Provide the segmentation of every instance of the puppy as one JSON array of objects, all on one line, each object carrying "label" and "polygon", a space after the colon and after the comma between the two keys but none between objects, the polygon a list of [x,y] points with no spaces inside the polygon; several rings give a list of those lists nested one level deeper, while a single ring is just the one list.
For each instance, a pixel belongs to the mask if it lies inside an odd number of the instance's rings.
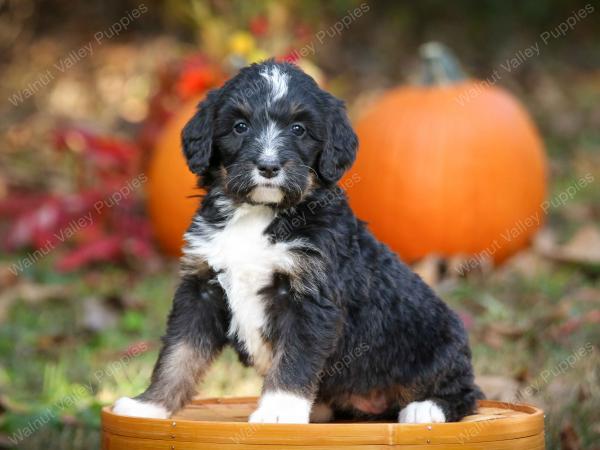
[{"label": "puppy", "polygon": [[117,414],[165,419],[187,404],[195,393],[199,379],[226,344],[232,344],[243,363],[254,366],[265,377],[262,395],[250,423],[306,423],[334,418],[391,419],[409,423],[457,421],[474,411],[481,393],[474,383],[468,338],[459,318],[408,268],[355,217],[337,183],[354,161],[358,143],[341,101],[324,91],[295,65],[270,61],[246,67],[219,89],[211,91],[182,132],[183,150],[191,171],[196,174],[206,194],[185,237],[186,244],[181,262],[181,279],[168,320],[166,335],[148,389],[134,399],[120,398],[112,409]]}]

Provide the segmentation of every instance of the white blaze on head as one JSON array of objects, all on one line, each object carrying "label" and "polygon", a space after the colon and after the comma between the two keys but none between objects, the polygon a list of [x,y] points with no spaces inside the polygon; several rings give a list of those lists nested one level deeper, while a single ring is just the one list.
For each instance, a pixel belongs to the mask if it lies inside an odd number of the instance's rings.
[{"label": "white blaze on head", "polygon": [[278,139],[281,131],[276,125],[273,121],[269,121],[266,127],[257,138],[257,142],[261,148],[261,156],[268,158],[273,158],[277,156]]},{"label": "white blaze on head", "polygon": [[289,75],[281,71],[278,66],[266,66],[260,73],[261,76],[266,79],[271,88],[271,92],[269,98],[269,102],[273,102],[278,100],[282,98],[286,95],[288,89],[288,85]]}]

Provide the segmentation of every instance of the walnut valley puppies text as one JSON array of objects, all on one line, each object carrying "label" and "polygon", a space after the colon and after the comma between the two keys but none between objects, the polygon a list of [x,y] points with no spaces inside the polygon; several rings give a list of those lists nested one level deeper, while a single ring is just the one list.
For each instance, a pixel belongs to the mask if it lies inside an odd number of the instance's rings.
[{"label": "walnut valley puppies text", "polygon": [[31,267],[54,250],[58,246],[68,241],[72,238],[80,231],[92,225],[95,221],[105,210],[117,207],[125,200],[131,197],[134,192],[143,184],[148,180],[146,174],[141,173],[116,190],[106,197],[100,199],[94,203],[93,208],[80,215],[77,219],[72,220],[58,231],[53,234],[52,238],[47,240],[43,246],[28,254],[23,258],[9,267],[9,270],[16,276],[27,268]]},{"label": "walnut valley puppies text", "polygon": [[489,76],[482,80],[468,92],[457,96],[456,100],[461,106],[474,99],[487,87],[495,85],[502,79],[505,74],[510,74],[517,71],[527,62],[531,59],[540,55],[545,47],[549,46],[555,41],[565,36],[569,33],[582,21],[595,12],[595,6],[588,2],[584,7],[574,11],[562,21],[552,28],[544,31],[540,33],[537,40],[530,45],[517,50],[503,60],[492,72]]},{"label": "walnut valley puppies text", "polygon": [[40,73],[24,87],[8,97],[9,102],[14,106],[17,106],[36,94],[50,84],[58,75],[66,72],[72,68],[84,59],[94,55],[95,49],[107,41],[119,36],[128,30],[132,23],[146,13],[148,9],[146,5],[142,3],[139,6],[127,12],[117,21],[113,23],[107,28],[97,31],[93,34],[93,38],[86,43],[69,51],[45,70]]}]

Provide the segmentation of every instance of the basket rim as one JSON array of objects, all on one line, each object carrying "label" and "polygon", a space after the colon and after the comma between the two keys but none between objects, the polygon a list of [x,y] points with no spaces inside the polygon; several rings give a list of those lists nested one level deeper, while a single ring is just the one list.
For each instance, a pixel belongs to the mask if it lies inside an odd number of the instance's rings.
[{"label": "basket rim", "polygon": [[[544,412],[539,408],[526,404],[481,400],[479,406],[513,410],[525,413],[524,415],[480,421],[430,424],[372,423],[365,422],[310,424],[255,424],[244,422],[222,421],[203,421],[184,419],[146,419],[113,414],[110,406],[103,407],[101,415],[102,421],[102,430],[104,434],[131,438],[177,442],[193,442],[231,444],[325,445],[377,445],[420,444],[458,444],[477,443],[526,438],[542,434],[544,430]],[[195,405],[216,404],[247,404],[256,402],[258,397],[225,397],[196,399],[191,403]]]}]

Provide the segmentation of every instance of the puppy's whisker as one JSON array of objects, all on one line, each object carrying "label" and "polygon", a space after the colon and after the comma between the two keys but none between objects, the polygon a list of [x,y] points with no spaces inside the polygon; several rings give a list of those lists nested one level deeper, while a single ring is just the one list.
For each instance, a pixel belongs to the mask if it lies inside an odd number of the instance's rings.
[{"label": "puppy's whisker", "polygon": [[316,177],[318,177],[318,174],[315,169],[307,165],[301,164],[299,164],[300,167],[304,167],[308,169],[312,172],[313,172]]},{"label": "puppy's whisker", "polygon": [[[223,168],[227,169],[225,170],[230,170],[232,168],[240,166],[249,166],[246,163],[234,163],[232,164]],[[251,167],[247,167],[249,168]]]},{"label": "puppy's whisker", "polygon": [[231,183],[232,183],[236,180],[239,179],[245,175],[247,174],[243,173],[244,172],[237,174],[227,180],[225,184],[225,188],[228,189]]}]

